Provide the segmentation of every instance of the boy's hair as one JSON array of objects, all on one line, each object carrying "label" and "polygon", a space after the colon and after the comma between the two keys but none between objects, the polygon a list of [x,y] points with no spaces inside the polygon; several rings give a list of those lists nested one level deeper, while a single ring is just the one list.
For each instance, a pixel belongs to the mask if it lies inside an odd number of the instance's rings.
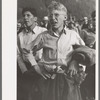
[{"label": "boy's hair", "polygon": [[31,12],[35,17],[37,17],[37,13],[35,8],[31,8],[25,7],[27,8],[23,8],[22,13],[22,15],[27,11]]},{"label": "boy's hair", "polygon": [[67,10],[65,6],[59,2],[53,1],[52,1],[48,7],[48,12],[51,12],[53,10],[60,10],[65,12],[67,16]]}]

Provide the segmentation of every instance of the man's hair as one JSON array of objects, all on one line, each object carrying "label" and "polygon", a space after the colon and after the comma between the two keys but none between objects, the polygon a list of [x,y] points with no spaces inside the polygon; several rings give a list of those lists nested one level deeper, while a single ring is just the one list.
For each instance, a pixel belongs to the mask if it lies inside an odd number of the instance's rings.
[{"label": "man's hair", "polygon": [[61,3],[60,2],[52,1],[48,7],[48,12],[51,12],[53,10],[59,10],[64,11],[67,15],[67,10],[65,6]]},{"label": "man's hair", "polygon": [[22,15],[27,11],[31,12],[35,17],[37,17],[37,13],[35,8],[31,8],[25,7],[27,8],[23,8],[22,13]]}]

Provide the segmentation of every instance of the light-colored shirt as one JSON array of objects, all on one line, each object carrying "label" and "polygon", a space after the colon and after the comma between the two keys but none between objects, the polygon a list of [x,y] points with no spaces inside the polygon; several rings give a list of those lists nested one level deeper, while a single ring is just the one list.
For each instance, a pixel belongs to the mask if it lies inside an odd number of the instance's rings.
[{"label": "light-colored shirt", "polygon": [[41,33],[43,34],[38,35],[38,36],[32,43],[28,45],[27,49],[33,50],[33,52],[34,52],[41,49],[42,47],[43,49],[43,53],[42,58],[40,62],[41,63],[46,64],[50,64],[48,65],[52,64],[63,65],[67,66],[69,62],[71,59],[71,54],[73,50],[73,45],[85,45],[85,44],[78,34],[75,31],[67,29],[68,28],[64,28],[64,29],[60,37],[55,33],[51,30]]},{"label": "light-colored shirt", "polygon": [[[19,65],[20,66],[22,66],[20,68],[22,72],[25,72],[27,69],[24,63],[24,61],[29,62],[33,65],[34,59],[34,57],[32,53],[27,54],[26,52],[26,55],[23,51],[23,48],[26,48],[28,44],[29,44],[33,41],[34,41],[37,36],[41,33],[47,30],[46,28],[43,28],[39,26],[34,26],[36,27],[32,30],[34,31],[29,31],[29,32],[25,30],[24,30],[18,34],[18,38],[17,42],[18,42],[17,57]],[[41,58],[42,54],[42,50],[41,50],[37,52],[35,56],[35,58],[36,60]]]}]

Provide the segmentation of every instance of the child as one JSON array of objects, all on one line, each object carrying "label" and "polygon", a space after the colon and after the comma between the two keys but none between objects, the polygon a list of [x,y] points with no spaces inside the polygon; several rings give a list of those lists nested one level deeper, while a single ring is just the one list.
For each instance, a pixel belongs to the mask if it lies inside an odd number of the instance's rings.
[{"label": "child", "polygon": [[[84,45],[84,42],[76,32],[72,30],[69,30],[66,26],[65,28],[64,22],[66,21],[67,17],[67,10],[65,6],[58,2],[54,1],[49,5],[48,9],[48,13],[49,19],[51,25],[51,29],[47,31],[40,34],[33,42],[29,44],[27,48],[30,48],[30,52],[31,50],[33,53],[43,48],[43,54],[41,59],[40,62],[37,63],[39,64],[33,65],[36,72],[42,76],[38,81],[37,84],[39,88],[39,90],[41,94],[41,100],[81,100],[81,97],[79,88],[77,84],[74,84],[73,76],[77,74],[79,67],[78,69],[78,65],[77,61],[73,60],[71,61],[72,54],[73,50],[73,45]],[[35,92],[31,92],[31,97],[33,94]],[[53,74],[55,77],[52,78]],[[34,91],[34,90],[35,89],[31,90]]]}]

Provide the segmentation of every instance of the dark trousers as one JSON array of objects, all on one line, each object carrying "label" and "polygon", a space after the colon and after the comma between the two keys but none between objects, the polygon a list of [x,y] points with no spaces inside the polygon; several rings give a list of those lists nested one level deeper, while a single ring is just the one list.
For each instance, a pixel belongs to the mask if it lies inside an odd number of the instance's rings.
[{"label": "dark trousers", "polygon": [[[17,100],[28,100],[29,99],[29,95],[32,87],[33,87],[33,84],[35,87],[36,81],[37,80],[38,80],[40,76],[41,75],[38,75],[34,69],[35,68],[32,68],[30,64],[26,63],[26,65],[28,69],[28,71],[23,74],[22,74],[20,69],[18,65],[17,66]],[[39,96],[37,96],[38,92],[37,94],[37,90],[34,94],[34,99],[32,100],[40,100]]]}]

